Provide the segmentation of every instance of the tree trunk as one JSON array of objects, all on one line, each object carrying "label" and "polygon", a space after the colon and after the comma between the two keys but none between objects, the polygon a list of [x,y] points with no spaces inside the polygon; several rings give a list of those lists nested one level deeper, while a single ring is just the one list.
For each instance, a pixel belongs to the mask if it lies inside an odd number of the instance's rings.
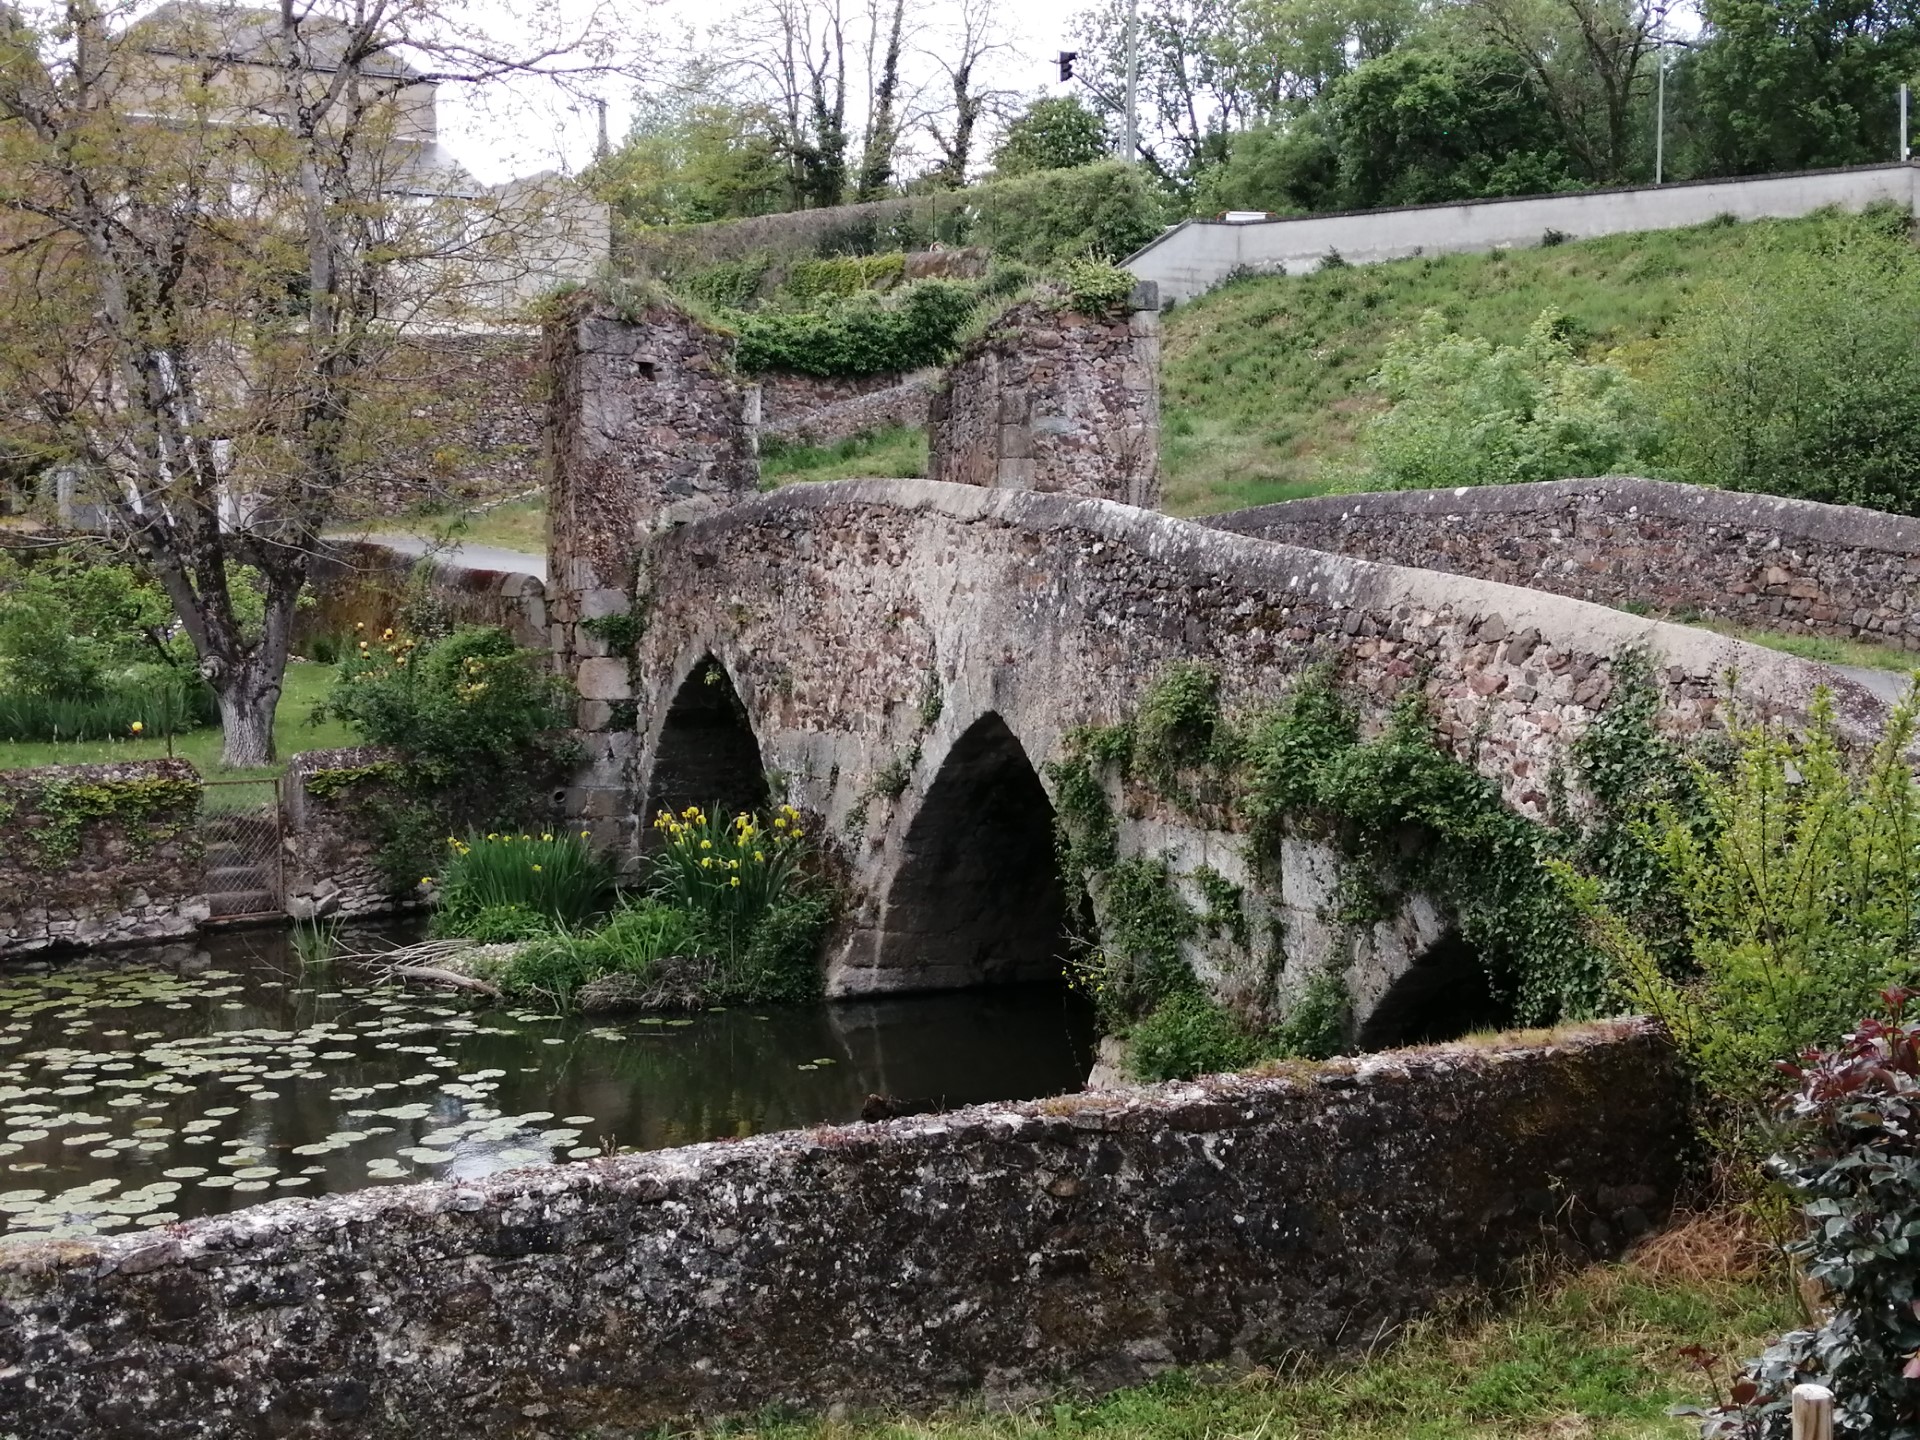
[{"label": "tree trunk", "polygon": [[273,731],[275,714],[281,691],[278,675],[270,683],[250,665],[234,673],[231,684],[216,693],[223,732],[222,767],[232,769],[253,769],[268,765],[277,758]]}]

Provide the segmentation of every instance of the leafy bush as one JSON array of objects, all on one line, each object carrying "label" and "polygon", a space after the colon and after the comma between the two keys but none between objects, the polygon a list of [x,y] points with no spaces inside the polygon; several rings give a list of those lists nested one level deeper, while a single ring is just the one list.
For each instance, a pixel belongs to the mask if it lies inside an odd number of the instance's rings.
[{"label": "leafy bush", "polygon": [[357,640],[318,715],[345,719],[368,741],[401,751],[397,792],[371,800],[383,841],[376,861],[396,891],[408,890],[439,863],[441,836],[482,827],[532,829],[545,809],[547,790],[574,761],[579,748],[563,734],[570,719],[565,683],[545,671],[540,654],[518,647],[504,631],[490,627],[463,627],[427,645],[389,630],[375,640]]},{"label": "leafy bush", "polygon": [[1751,1366],[1728,1406],[1716,1413],[1707,1433],[1746,1440],[1789,1440],[1791,1388],[1798,1383],[1822,1383],[1836,1394],[1835,1433],[1868,1437],[1904,1437],[1920,1433],[1920,1268],[1914,1263],[1914,1237],[1920,1234],[1920,1028],[1905,1021],[1906,992],[1895,989],[1882,998],[1891,1018],[1867,1020],[1833,1048],[1809,1051],[1786,1071],[1798,1086],[1784,1109],[1791,1129],[1769,1168],[1800,1198],[1805,1231],[1786,1247],[1830,1305],[1816,1326],[1786,1334]]},{"label": "leafy bush", "polygon": [[1920,792],[1904,758],[1920,724],[1920,700],[1911,694],[1893,710],[1877,747],[1862,763],[1850,764],[1835,734],[1830,699],[1820,693],[1804,735],[1735,715],[1729,728],[1737,753],[1727,774],[1693,763],[1705,825],[1667,804],[1650,836],[1683,904],[1688,947],[1684,970],[1665,966],[1637,930],[1602,911],[1598,933],[1618,965],[1630,1002],[1661,1019],[1708,1089],[1740,1122],[1778,1086],[1777,1065],[1809,1046],[1834,1044],[1886,986],[1910,983],[1920,970]]},{"label": "leafy bush", "polygon": [[438,905],[434,918],[435,933],[483,939],[524,938],[505,931],[529,928],[525,916],[537,922],[530,934],[557,926],[573,928],[588,922],[605,908],[614,882],[610,865],[594,852],[585,833],[473,834],[466,839],[449,838],[447,863],[438,881]]},{"label": "leafy bush", "polygon": [[783,289],[785,298],[795,306],[804,307],[826,301],[846,299],[866,291],[885,291],[899,284],[905,274],[905,255],[901,250],[866,256],[834,256],[794,261],[788,269]]},{"label": "leafy bush", "polygon": [[824,310],[729,312],[726,323],[738,332],[737,365],[748,374],[777,369],[822,376],[853,376],[907,371],[941,363],[951,356],[958,334],[977,304],[975,289],[963,283],[927,279],[884,301],[865,293]]},{"label": "leafy bush", "polygon": [[771,264],[766,257],[730,261],[722,261],[684,276],[676,282],[677,288],[707,306],[726,309],[738,309],[751,305],[758,296],[763,279]]},{"label": "leafy bush", "polygon": [[1232,1013],[1196,989],[1171,994],[1127,1031],[1127,1068],[1132,1077],[1145,1082],[1191,1078],[1197,1075],[1241,1070],[1261,1057],[1260,1039],[1249,1034]]},{"label": "leafy bush", "polygon": [[1655,423],[1632,380],[1614,366],[1581,362],[1567,336],[1564,319],[1550,309],[1542,313],[1519,346],[1494,346],[1483,339],[1452,333],[1438,311],[1427,311],[1414,333],[1398,337],[1388,348],[1374,382],[1392,400],[1392,408],[1369,424],[1367,436],[1377,483],[1386,488],[1432,488],[1536,481],[1602,474],[1637,466],[1655,451]]},{"label": "leafy bush", "polygon": [[1089,256],[1067,261],[1060,269],[1072,308],[1082,315],[1100,319],[1112,319],[1125,317],[1136,282],[1132,274],[1105,259]]},{"label": "leafy bush", "polygon": [[988,245],[998,256],[1044,266],[1087,254],[1123,258],[1155,238],[1165,226],[1164,203],[1140,167],[1115,162],[1068,170],[1047,171],[985,185],[969,192],[974,214],[974,239]]},{"label": "leafy bush", "polygon": [[991,158],[997,174],[1006,177],[1075,168],[1098,164],[1110,150],[1105,121],[1075,96],[1042,97],[1030,103],[1025,111],[1011,122]]},{"label": "leafy bush", "polygon": [[601,927],[587,932],[549,934],[533,940],[514,956],[500,982],[509,993],[539,996],[561,1009],[569,1008],[575,992],[584,984],[609,974],[649,975],[662,960],[697,953],[702,942],[698,918],[684,909],[649,900],[621,904]]},{"label": "leafy bush", "polygon": [[1665,348],[1661,380],[1668,402],[1672,462],[1678,474],[1695,482],[1920,515],[1920,264],[1904,234],[1904,210],[1898,237],[1876,231],[1870,221],[1828,227],[1815,246],[1778,250],[1694,296]]}]

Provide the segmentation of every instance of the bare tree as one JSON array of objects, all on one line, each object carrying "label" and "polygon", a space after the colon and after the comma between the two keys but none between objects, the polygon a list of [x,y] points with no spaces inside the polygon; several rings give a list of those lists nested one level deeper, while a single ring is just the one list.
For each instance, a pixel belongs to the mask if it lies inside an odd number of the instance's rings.
[{"label": "bare tree", "polygon": [[845,195],[848,165],[847,97],[848,93],[847,29],[842,0],[760,0],[741,16],[730,37],[744,68],[782,120],[782,144],[790,166],[794,208],[838,205]]},{"label": "bare tree", "polygon": [[1004,117],[1018,100],[1016,92],[983,84],[984,68],[992,56],[1013,48],[999,16],[996,0],[957,0],[957,13],[936,49],[926,52],[944,77],[948,104],[922,121],[939,154],[935,172],[945,184],[955,188],[965,185],[983,119]]},{"label": "bare tree", "polygon": [[[131,0],[59,0],[37,11],[0,4],[0,219],[10,243],[0,258],[0,388],[47,444],[83,462],[114,538],[167,593],[220,703],[226,765],[267,763],[294,615],[323,528],[371,467],[409,403],[400,375],[410,334],[465,325],[526,301],[532,277],[577,259],[594,214],[551,186],[492,191],[458,174],[433,142],[434,86],[593,68],[561,61],[578,42],[556,43],[537,56],[505,57],[459,23],[450,0],[282,0],[274,11],[173,1],[140,18]],[[257,585],[265,607],[257,626],[242,621],[238,586]],[[32,309],[34,326],[5,324]]]}]

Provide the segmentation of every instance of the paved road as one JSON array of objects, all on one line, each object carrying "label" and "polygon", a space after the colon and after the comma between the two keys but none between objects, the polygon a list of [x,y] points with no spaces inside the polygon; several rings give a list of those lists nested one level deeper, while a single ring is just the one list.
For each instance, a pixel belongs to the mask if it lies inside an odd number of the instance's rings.
[{"label": "paved road", "polygon": [[[546,577],[546,556],[538,554],[457,541],[434,550],[435,562],[457,569],[491,570],[532,575],[544,581]],[[359,541],[380,546],[408,556],[423,556],[433,544],[419,536],[386,533],[345,534],[336,538]]]}]

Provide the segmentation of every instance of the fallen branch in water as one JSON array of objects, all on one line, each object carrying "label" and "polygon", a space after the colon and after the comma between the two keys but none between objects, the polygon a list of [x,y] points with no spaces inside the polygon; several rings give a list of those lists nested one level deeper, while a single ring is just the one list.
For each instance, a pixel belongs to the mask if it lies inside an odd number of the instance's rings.
[{"label": "fallen branch in water", "polygon": [[501,999],[504,993],[496,986],[479,978],[436,967],[412,965],[391,965],[385,973],[385,977],[396,980],[438,985],[473,992],[495,1000]]}]

